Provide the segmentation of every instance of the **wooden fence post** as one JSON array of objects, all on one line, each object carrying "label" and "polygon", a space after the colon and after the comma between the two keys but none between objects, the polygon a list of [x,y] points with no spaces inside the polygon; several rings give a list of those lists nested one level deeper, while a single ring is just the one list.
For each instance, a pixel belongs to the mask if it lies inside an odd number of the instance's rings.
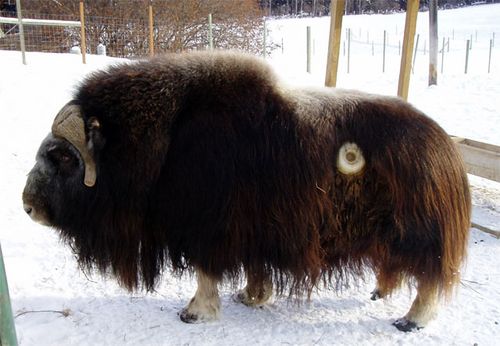
[{"label": "wooden fence post", "polygon": [[336,85],[338,68],[339,58],[339,53],[341,37],[342,19],[345,8],[345,0],[339,0],[337,1],[331,1],[330,9],[331,11],[331,18],[328,50],[326,74],[325,81],[325,85],[329,87],[335,87]]},{"label": "wooden fence post", "polygon": [[84,5],[83,1],[80,1],[79,6],[80,15],[81,29],[81,45],[82,63],[86,65],[86,41],[85,24]]},{"label": "wooden fence post", "polygon": [[419,5],[419,0],[408,0],[403,43],[403,51],[401,60],[400,71],[398,86],[398,96],[407,101],[409,87],[411,63],[411,56],[413,49],[414,38],[416,30],[416,23]]},{"label": "wooden fence post", "polygon": [[437,85],[437,71],[439,47],[438,36],[438,0],[430,0],[429,3],[429,57],[428,80],[428,85]]}]

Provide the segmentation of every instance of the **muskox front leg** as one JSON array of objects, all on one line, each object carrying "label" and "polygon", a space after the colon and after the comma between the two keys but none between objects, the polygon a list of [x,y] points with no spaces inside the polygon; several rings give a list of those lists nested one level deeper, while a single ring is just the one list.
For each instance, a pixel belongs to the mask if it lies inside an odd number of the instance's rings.
[{"label": "muskox front leg", "polygon": [[417,295],[408,313],[403,317],[395,321],[393,325],[401,331],[407,332],[423,328],[429,321],[435,317],[437,311],[438,301],[438,291],[436,287],[431,285],[418,283]]},{"label": "muskox front leg", "polygon": [[217,284],[219,282],[201,270],[196,269],[198,286],[195,295],[186,307],[180,311],[179,316],[182,321],[188,323],[197,323],[219,319],[220,303]]},{"label": "muskox front leg", "polygon": [[244,304],[251,307],[256,307],[261,306],[267,302],[271,296],[273,289],[273,285],[271,280],[269,276],[260,277],[248,271],[247,272],[247,284],[245,288],[237,292],[235,296],[235,300]]}]

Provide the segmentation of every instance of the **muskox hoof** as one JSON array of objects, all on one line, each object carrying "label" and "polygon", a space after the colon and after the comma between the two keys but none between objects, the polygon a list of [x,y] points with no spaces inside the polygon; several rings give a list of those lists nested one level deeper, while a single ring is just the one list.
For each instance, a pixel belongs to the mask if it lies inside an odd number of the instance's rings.
[{"label": "muskox hoof", "polygon": [[424,327],[419,326],[414,322],[409,320],[405,317],[404,317],[395,321],[393,324],[398,330],[405,332],[409,332],[419,330],[423,328]]},{"label": "muskox hoof", "polygon": [[272,294],[272,289],[266,287],[261,290],[258,294],[254,295],[249,294],[248,289],[246,288],[239,291],[233,295],[233,300],[238,303],[241,303],[247,306],[252,307],[261,307],[268,301]]},{"label": "muskox hoof", "polygon": [[381,293],[379,289],[374,289],[371,293],[371,297],[370,299],[374,301],[381,299],[382,297]]},{"label": "muskox hoof", "polygon": [[181,320],[182,321],[186,323],[201,323],[206,322],[213,321],[218,319],[218,313],[216,312],[212,313],[194,312],[190,311],[189,307],[185,307],[187,308],[182,309],[178,314]]},{"label": "muskox hoof", "polygon": [[186,323],[201,323],[202,321],[196,313],[191,313],[188,308],[183,308],[178,314],[181,320],[182,321]]},{"label": "muskox hoof", "polygon": [[250,307],[257,307],[261,306],[265,303],[261,301],[260,301],[254,297],[250,297],[247,292],[245,289],[239,291],[233,295],[233,299],[236,303],[240,303]]},{"label": "muskox hoof", "polygon": [[197,297],[194,297],[186,307],[181,310],[178,314],[181,320],[186,323],[199,323],[213,321],[219,319],[220,303],[218,298],[209,299]]}]

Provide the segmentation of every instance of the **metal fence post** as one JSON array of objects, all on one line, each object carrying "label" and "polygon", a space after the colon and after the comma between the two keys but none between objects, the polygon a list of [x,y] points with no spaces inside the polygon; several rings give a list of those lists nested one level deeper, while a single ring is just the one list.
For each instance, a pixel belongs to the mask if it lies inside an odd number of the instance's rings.
[{"label": "metal fence post", "polygon": [[350,73],[350,56],[351,38],[351,29],[349,28],[347,29],[348,34],[347,39],[347,73]]},{"label": "metal fence post", "polygon": [[468,68],[469,53],[470,47],[470,40],[467,40],[466,45],[466,54],[465,65],[465,69],[464,73],[467,74]]},{"label": "metal fence post", "polygon": [[443,73],[444,67],[444,63],[445,47],[445,38],[443,37],[442,53],[441,60],[441,74]]},{"label": "metal fence post", "polygon": [[15,328],[9,294],[6,275],[2,252],[0,244],[0,344],[3,346],[17,346],[17,340]]},{"label": "metal fence post", "polygon": [[22,56],[22,60],[24,65],[26,65],[26,56],[25,52],[26,52],[25,46],[24,31],[24,27],[22,21],[22,13],[20,0],[16,0],[16,9],[18,18],[18,22],[20,39],[20,45]]},{"label": "metal fence post", "polygon": [[414,67],[416,62],[416,58],[418,50],[419,36],[419,34],[417,34],[415,42],[415,47],[413,57],[413,62],[411,66],[411,72],[414,73]]},{"label": "metal fence post", "polygon": [[307,26],[306,31],[307,29],[306,35],[307,33],[306,39],[307,37],[306,48],[307,55],[306,64],[306,71],[309,73],[311,73],[311,27],[309,26]]},{"label": "metal fence post", "polygon": [[491,61],[491,56],[493,44],[493,40],[491,39],[490,38],[489,51],[488,68],[488,73],[490,73]]},{"label": "metal fence post", "polygon": [[209,49],[212,50],[213,50],[213,41],[212,24],[212,15],[211,12],[208,16],[208,26],[209,24],[208,33]]},{"label": "metal fence post", "polygon": [[[265,19],[264,18],[263,27],[263,47],[262,54],[264,59],[266,58],[266,54],[267,38],[267,24]],[[283,44],[283,38],[282,40],[282,46]],[[283,47],[282,48],[283,50]]]},{"label": "metal fence post", "polygon": [[385,73],[385,68],[386,52],[386,30],[384,30],[383,41],[383,59],[382,72]]}]

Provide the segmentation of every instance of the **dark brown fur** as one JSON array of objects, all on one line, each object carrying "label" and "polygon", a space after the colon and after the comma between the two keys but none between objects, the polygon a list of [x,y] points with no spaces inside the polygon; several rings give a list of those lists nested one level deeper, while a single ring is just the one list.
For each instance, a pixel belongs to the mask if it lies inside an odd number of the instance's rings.
[{"label": "dark brown fur", "polygon": [[[370,267],[377,274],[380,289],[387,295],[406,278],[413,278],[448,294],[459,280],[460,267],[465,256],[470,218],[470,198],[466,174],[459,154],[445,132],[431,119],[400,99],[339,90],[288,90],[280,87],[269,68],[258,60],[236,54],[203,53],[168,56],[115,67],[93,74],[82,83],[75,95],[75,102],[81,106],[85,120],[95,117],[101,122],[103,142],[95,151],[98,174],[96,187],[70,186],[56,197],[62,208],[49,201],[52,224],[72,246],[85,266],[111,270],[128,289],[142,285],[151,290],[165,267],[170,264],[175,272],[195,266],[216,279],[239,277],[244,267],[259,282],[271,276],[279,292],[286,288],[295,293],[308,292],[323,279],[336,285]],[[366,160],[366,168],[357,175],[347,176],[337,171],[336,160],[339,148],[345,142],[357,142]]]}]

